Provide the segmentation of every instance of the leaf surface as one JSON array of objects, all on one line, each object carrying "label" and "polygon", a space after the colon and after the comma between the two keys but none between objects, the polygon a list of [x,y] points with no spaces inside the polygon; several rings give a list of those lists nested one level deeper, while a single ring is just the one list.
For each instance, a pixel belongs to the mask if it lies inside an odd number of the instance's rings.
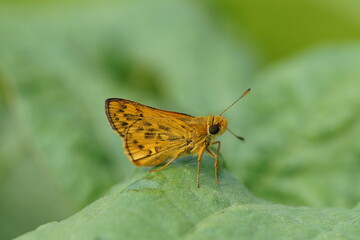
[{"label": "leaf surface", "polygon": [[225,170],[220,171],[220,185],[214,182],[212,158],[207,157],[202,160],[201,188],[196,188],[196,158],[190,157],[179,160],[160,172],[140,174],[125,184],[114,187],[108,194],[73,216],[59,223],[54,222],[42,226],[37,229],[18,238],[18,240],[45,239],[137,239],[355,239],[360,236],[360,212],[357,208],[353,210],[337,209],[316,209],[305,207],[290,207],[266,202],[258,199],[248,192],[242,184]]}]

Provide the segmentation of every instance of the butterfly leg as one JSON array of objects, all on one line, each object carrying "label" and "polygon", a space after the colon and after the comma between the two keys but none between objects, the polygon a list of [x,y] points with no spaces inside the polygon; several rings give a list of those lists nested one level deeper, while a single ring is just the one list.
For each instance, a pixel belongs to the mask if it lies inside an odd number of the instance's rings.
[{"label": "butterfly leg", "polygon": [[216,183],[219,183],[218,178],[218,157],[221,145],[221,142],[220,141],[216,141],[212,143],[212,145],[217,144],[218,144],[216,155],[211,149],[207,148],[206,150],[215,158],[214,167]]},{"label": "butterfly leg", "polygon": [[159,171],[163,169],[169,165],[174,161],[180,156],[182,152],[178,154],[168,162],[166,164],[159,168],[149,171],[150,173]]},{"label": "butterfly leg", "polygon": [[203,154],[206,148],[206,146],[202,148],[199,153],[197,161],[198,162],[197,177],[197,186],[199,189],[200,185],[200,165]]}]

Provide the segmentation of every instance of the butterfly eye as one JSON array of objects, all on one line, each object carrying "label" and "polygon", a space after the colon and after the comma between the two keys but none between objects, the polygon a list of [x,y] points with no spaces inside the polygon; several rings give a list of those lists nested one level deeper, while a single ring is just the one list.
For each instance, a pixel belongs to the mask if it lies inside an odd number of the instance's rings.
[{"label": "butterfly eye", "polygon": [[219,125],[217,124],[212,124],[214,125],[210,125],[209,129],[209,133],[213,135],[218,133],[220,130]]}]

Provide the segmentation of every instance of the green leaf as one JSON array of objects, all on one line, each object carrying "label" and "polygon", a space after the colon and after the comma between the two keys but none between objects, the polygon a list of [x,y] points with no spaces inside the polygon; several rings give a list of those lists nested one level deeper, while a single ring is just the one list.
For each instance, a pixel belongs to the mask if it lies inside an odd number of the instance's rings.
[{"label": "green leaf", "polygon": [[252,87],[252,92],[243,101],[241,109],[244,113],[240,119],[229,118],[229,125],[238,123],[239,129],[243,129],[242,133],[247,140],[245,144],[239,144],[234,141],[222,144],[222,154],[229,159],[235,159],[241,155],[241,161],[228,161],[229,170],[241,178],[250,191],[260,197],[274,202],[298,206],[304,205],[318,207],[344,207],[351,208],[359,202],[360,196],[360,147],[359,143],[360,127],[359,117],[360,101],[359,95],[360,57],[360,43],[343,43],[324,45],[312,48],[264,71],[256,78]]},{"label": "green leaf", "polygon": [[274,204],[260,200],[251,195],[242,184],[225,170],[220,170],[220,184],[216,184],[213,175],[213,159],[206,157],[202,160],[201,187],[196,188],[196,158],[189,157],[178,160],[164,170],[154,173],[144,173],[137,176],[125,184],[114,187],[108,194],[73,216],[61,222],[55,222],[44,225],[33,231],[16,239],[20,240],[43,239],[49,240],[56,239],[101,239],[105,240],[118,239],[255,239],[356,239],[360,237],[360,209],[355,210],[335,209],[315,209],[303,207],[297,208]]}]

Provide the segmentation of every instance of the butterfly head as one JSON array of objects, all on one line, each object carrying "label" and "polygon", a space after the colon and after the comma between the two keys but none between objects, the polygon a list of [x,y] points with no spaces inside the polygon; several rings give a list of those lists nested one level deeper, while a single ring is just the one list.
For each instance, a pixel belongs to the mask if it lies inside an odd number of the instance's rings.
[{"label": "butterfly head", "polygon": [[211,135],[220,135],[224,133],[226,131],[228,123],[227,122],[226,118],[223,117],[219,115],[215,115],[217,116],[214,116],[210,124],[208,124],[208,133]]},{"label": "butterfly head", "polygon": [[251,89],[249,88],[234,102],[224,110],[218,115],[214,116],[210,124],[208,124],[208,134],[213,135],[220,135],[224,133],[227,130],[236,137],[241,140],[244,141],[244,138],[237,135],[227,128],[227,120],[221,115],[224,113],[229,109],[241,99],[249,93]]}]

